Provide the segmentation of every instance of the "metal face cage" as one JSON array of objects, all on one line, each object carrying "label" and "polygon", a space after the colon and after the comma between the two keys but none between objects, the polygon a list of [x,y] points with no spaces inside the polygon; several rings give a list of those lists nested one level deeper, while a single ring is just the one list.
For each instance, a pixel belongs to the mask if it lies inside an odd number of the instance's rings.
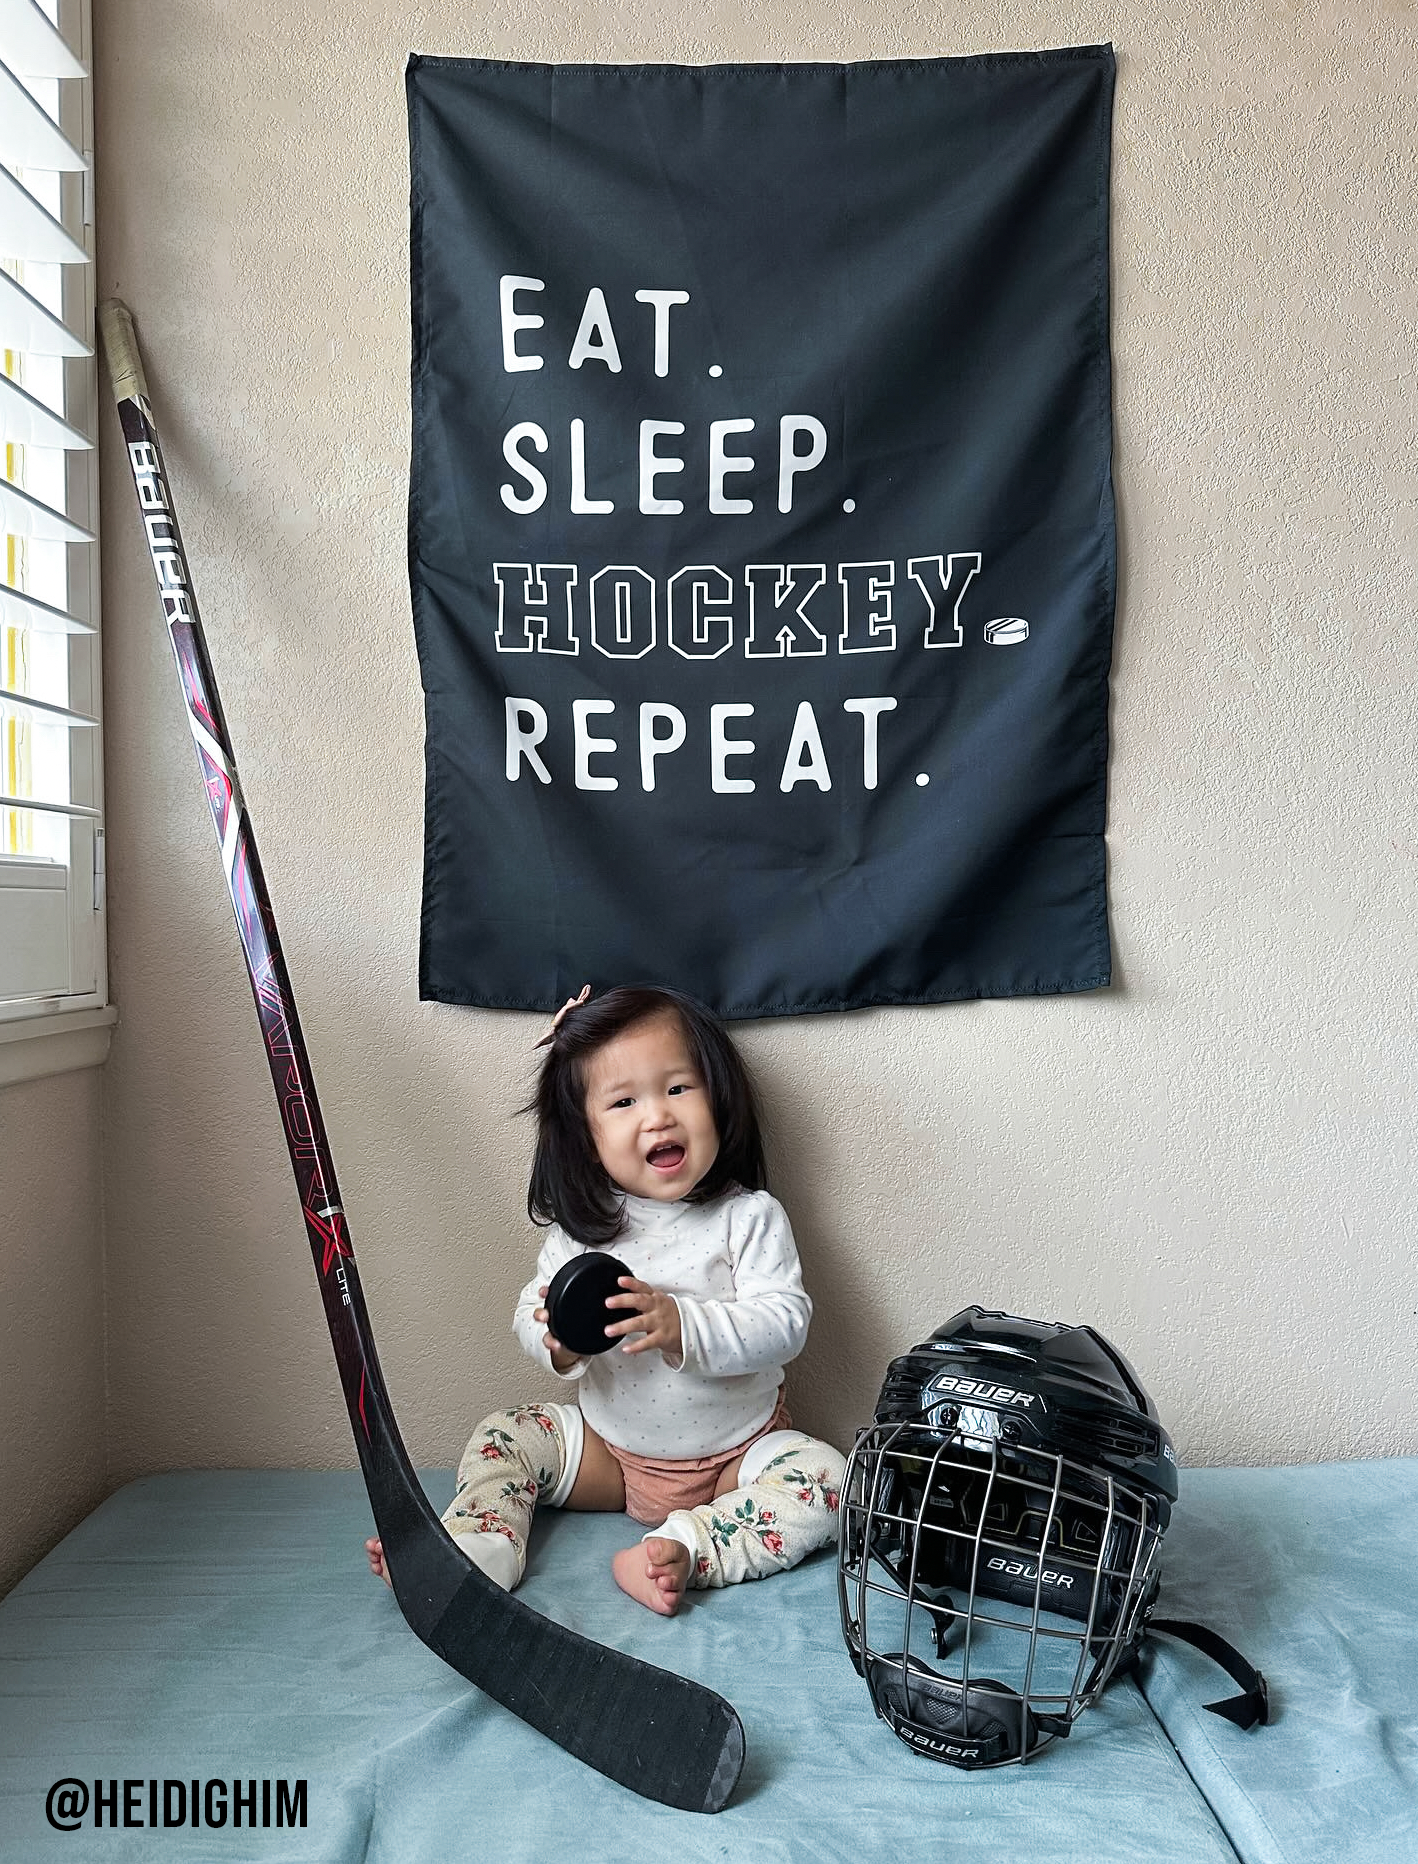
[{"label": "metal face cage", "polygon": [[838,1570],[841,1625],[854,1662],[868,1685],[877,1714],[914,1750],[965,1769],[1024,1761],[1064,1734],[1135,1649],[1160,1580],[1160,1543],[1167,1521],[1156,1496],[1102,1468],[1010,1439],[1013,1422],[987,1406],[961,1405],[947,1429],[920,1422],[874,1424],[858,1434],[843,1481]]}]

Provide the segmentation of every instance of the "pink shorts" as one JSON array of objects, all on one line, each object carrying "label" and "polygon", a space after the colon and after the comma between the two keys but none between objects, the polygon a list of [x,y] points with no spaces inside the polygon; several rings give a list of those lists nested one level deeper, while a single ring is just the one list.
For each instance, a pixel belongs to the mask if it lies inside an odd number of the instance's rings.
[{"label": "pink shorts", "polygon": [[674,1509],[691,1509],[713,1500],[719,1478],[753,1443],[770,1432],[793,1427],[780,1386],[777,1405],[771,1417],[740,1444],[707,1457],[690,1459],[658,1459],[638,1455],[609,1444],[605,1445],[622,1469],[625,1488],[625,1508],[630,1517],[645,1526],[659,1526]]}]

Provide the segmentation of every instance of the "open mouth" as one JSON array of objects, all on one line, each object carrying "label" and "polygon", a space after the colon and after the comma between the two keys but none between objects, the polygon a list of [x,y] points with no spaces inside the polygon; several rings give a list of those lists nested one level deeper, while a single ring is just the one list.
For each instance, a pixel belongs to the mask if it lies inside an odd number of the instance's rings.
[{"label": "open mouth", "polygon": [[669,1175],[678,1170],[683,1163],[686,1155],[684,1146],[676,1143],[663,1143],[653,1148],[647,1155],[647,1163],[655,1170]]}]

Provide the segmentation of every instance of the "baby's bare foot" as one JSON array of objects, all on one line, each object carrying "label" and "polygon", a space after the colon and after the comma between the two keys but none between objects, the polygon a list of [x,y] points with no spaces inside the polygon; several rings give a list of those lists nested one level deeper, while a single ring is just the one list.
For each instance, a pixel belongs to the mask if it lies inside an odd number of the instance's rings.
[{"label": "baby's bare foot", "polygon": [[365,1547],[372,1573],[383,1580],[386,1585],[392,1584],[383,1555],[382,1544],[376,1537],[365,1541]]},{"label": "baby's bare foot", "polygon": [[652,1610],[664,1615],[674,1615],[682,1601],[689,1574],[689,1553],[682,1543],[670,1538],[654,1538],[617,1552],[612,1559],[613,1576],[623,1591]]}]

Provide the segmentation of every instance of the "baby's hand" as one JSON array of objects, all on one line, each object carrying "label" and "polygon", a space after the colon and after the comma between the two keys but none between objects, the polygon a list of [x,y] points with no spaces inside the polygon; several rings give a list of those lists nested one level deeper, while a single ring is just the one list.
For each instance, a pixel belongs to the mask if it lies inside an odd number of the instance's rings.
[{"label": "baby's hand", "polygon": [[[543,1336],[543,1343],[550,1352],[554,1369],[563,1374],[577,1363],[580,1356],[567,1349],[547,1331]],[[545,1305],[533,1311],[533,1320],[546,1325],[550,1319]],[[549,1291],[549,1284],[542,1284],[537,1291],[544,1303]]]},{"label": "baby's hand", "polygon": [[606,1328],[607,1335],[612,1338],[642,1332],[645,1337],[634,1341],[627,1340],[620,1350],[630,1355],[653,1349],[659,1349],[668,1364],[677,1369],[684,1359],[678,1307],[672,1297],[633,1277],[622,1276],[617,1285],[631,1292],[607,1297],[606,1308],[631,1308],[639,1311],[636,1315]]}]

